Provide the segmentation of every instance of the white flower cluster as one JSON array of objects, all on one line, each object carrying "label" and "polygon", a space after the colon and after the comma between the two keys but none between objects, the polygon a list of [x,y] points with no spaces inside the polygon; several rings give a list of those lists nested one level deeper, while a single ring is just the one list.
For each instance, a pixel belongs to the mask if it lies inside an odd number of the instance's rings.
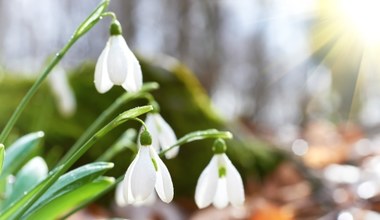
[{"label": "white flower cluster", "polygon": [[[138,205],[150,203],[156,198],[155,190],[160,199],[167,203],[172,201],[174,194],[173,184],[169,171],[157,153],[158,151],[167,150],[164,156],[168,159],[174,158],[178,154],[179,146],[173,147],[177,140],[176,136],[173,130],[167,122],[162,117],[158,112],[147,114],[145,122],[147,131],[144,128],[140,134],[139,149],[137,154],[127,170],[124,179],[118,186],[116,190],[116,201],[118,205],[123,206],[129,204]],[[208,206],[212,203],[216,208],[223,208],[227,206],[229,202],[233,205],[238,206],[244,204],[244,192],[243,183],[239,173],[225,154],[226,146],[223,140],[216,140],[213,148],[215,154],[205,169],[200,176],[196,187],[195,198],[195,202],[199,208],[204,208]],[[118,22],[114,21],[111,26],[111,36],[108,41],[97,62],[95,72],[95,86],[99,93],[104,93],[110,90],[113,85],[120,85],[129,92],[136,92],[140,90],[142,85],[142,73],[140,65],[135,56],[129,48],[121,34],[121,28]]]}]

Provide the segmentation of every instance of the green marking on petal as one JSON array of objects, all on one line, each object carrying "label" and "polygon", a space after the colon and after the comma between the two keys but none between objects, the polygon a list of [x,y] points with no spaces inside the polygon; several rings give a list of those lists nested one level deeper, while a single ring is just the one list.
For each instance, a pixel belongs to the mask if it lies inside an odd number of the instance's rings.
[{"label": "green marking on petal", "polygon": [[219,174],[219,178],[225,177],[226,175],[226,168],[223,166],[218,168],[220,169],[218,170]]},{"label": "green marking on petal", "polygon": [[154,118],[155,116],[154,121],[154,123],[156,127],[158,133],[161,133],[163,129],[162,129],[161,125],[158,121],[155,115]]},{"label": "green marking on petal", "polygon": [[158,171],[158,166],[156,160],[153,158],[151,158],[153,164],[156,172]]}]

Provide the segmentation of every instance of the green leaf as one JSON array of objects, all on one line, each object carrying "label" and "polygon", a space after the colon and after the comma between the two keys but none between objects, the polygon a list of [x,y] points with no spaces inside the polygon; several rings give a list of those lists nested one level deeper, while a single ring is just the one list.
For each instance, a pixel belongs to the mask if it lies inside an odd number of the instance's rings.
[{"label": "green leaf", "polygon": [[26,215],[28,215],[43,206],[44,206],[51,201],[75,189],[92,181],[100,176],[113,167],[113,163],[99,162],[96,162],[82,166],[63,175],[40,197],[27,212]]},{"label": "green leaf", "polygon": [[4,145],[2,144],[0,144],[0,174],[1,174],[3,166],[4,158],[5,154]]},{"label": "green leaf", "polygon": [[74,37],[79,37],[81,36],[91,29],[101,18],[102,13],[103,13],[108,6],[109,4],[109,0],[103,0],[92,13],[77,29],[74,34]]},{"label": "green leaf", "polygon": [[44,137],[44,133],[40,131],[26,135],[20,138],[5,150],[7,154],[4,160],[3,171],[0,177],[0,180],[5,178],[8,175],[14,173],[34,155],[35,155],[38,149],[42,142],[42,138]]},{"label": "green leaf", "polygon": [[136,107],[126,111],[120,114],[115,120],[116,123],[122,123],[126,121],[127,120],[136,118],[141,115],[151,111],[153,110],[153,107],[150,105],[145,105],[147,106]]},{"label": "green leaf", "polygon": [[35,187],[29,192],[27,193],[10,206],[4,210],[0,213],[0,220],[7,220],[14,219],[15,217],[18,213],[18,211],[23,209],[33,197],[37,194],[45,187],[50,184],[51,184],[51,180],[52,182],[56,176],[57,173],[61,167],[58,167],[58,168],[52,171],[51,171],[50,175]]},{"label": "green leaf", "polygon": [[81,186],[65,193],[46,204],[39,209],[27,216],[21,219],[27,219],[31,220],[38,219],[55,219],[64,214],[75,208],[84,202],[96,196],[103,191],[108,189],[112,185],[114,184],[115,180],[114,178],[106,177],[101,177],[94,181]]},{"label": "green leaf", "polygon": [[97,200],[104,195],[110,191],[118,184],[124,179],[124,175],[122,175],[117,178],[112,185],[110,185],[104,190],[100,193],[90,199],[87,200],[78,205],[75,209],[73,209],[69,212],[65,213],[65,215],[60,217],[62,218],[60,219],[66,219],[70,217],[73,214]]},{"label": "green leaf", "polygon": [[159,155],[162,156],[168,151],[177,146],[178,146],[191,142],[198,140],[209,139],[215,139],[219,138],[226,139],[230,139],[233,137],[232,133],[231,133],[227,131],[220,131],[216,129],[210,129],[202,131],[197,131],[189,133],[178,140],[177,143],[170,147],[160,152]]},{"label": "green leaf", "polygon": [[153,110],[153,106],[149,105],[143,105],[145,106],[136,107],[128,110],[124,112],[119,115],[113,120],[97,132],[85,143],[82,145],[81,149],[77,149],[76,152],[77,155],[69,155],[73,157],[72,158],[68,158],[64,164],[69,164],[67,165],[71,166],[72,161],[75,161],[85,152],[101,137],[102,137],[113,129],[129,120],[134,120],[141,121],[141,120],[137,118],[139,116]]},{"label": "green leaf", "polygon": [[[36,200],[58,179],[60,175],[61,175],[68,169],[95,143],[100,138],[106,134],[114,128],[126,121],[136,119],[133,118],[152,110],[152,106],[148,106],[144,106],[135,108],[127,111],[121,114],[111,122],[105,126],[95,134],[85,143],[81,146],[71,155],[65,161],[62,165],[54,169],[54,173],[49,175],[47,179],[50,180],[45,184],[40,184],[32,190],[33,194],[27,201],[22,200],[22,206],[18,207],[16,210],[12,209],[7,209],[2,216],[0,212],[0,220],[5,219],[9,219],[10,216],[12,219],[19,218],[25,213],[29,207],[33,205]],[[4,216],[8,216],[8,218],[2,218]]]},{"label": "green leaf", "polygon": [[12,188],[10,195],[6,198],[2,207],[6,207],[10,205],[18,199],[19,199],[27,192],[38,183],[43,180],[47,176],[48,170],[47,166],[44,160],[40,157],[35,157],[23,166],[16,176],[16,180]]}]

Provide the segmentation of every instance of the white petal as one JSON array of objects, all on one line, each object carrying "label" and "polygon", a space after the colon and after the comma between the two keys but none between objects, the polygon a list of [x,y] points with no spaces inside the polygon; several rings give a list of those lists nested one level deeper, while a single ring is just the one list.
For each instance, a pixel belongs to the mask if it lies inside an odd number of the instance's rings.
[{"label": "white petal", "polygon": [[108,70],[107,65],[107,60],[110,47],[110,43],[108,41],[106,45],[106,46],[103,50],[98,59],[96,64],[95,71],[94,83],[96,88],[99,93],[104,93],[108,91],[112,88],[113,84],[109,78]]},{"label": "white petal", "polygon": [[139,91],[141,88],[143,84],[143,77],[141,67],[139,62],[131,50],[131,54],[133,55],[133,65],[134,71],[133,71],[135,78],[136,91]]},{"label": "white petal", "polygon": [[229,159],[225,154],[222,155],[226,168],[226,180],[228,196],[230,201],[232,205],[236,206],[240,206],[243,205],[245,199],[244,192],[244,188],[241,176],[237,170],[233,165]]},{"label": "white petal", "polygon": [[[164,150],[176,143],[177,139],[175,134],[173,130],[168,123],[164,120],[160,114],[154,114],[156,124],[158,133],[158,137],[160,145],[162,148]],[[169,151],[165,154],[166,158],[171,159],[178,155],[179,147],[175,147]]]},{"label": "white petal", "polygon": [[132,64],[128,62],[128,57],[129,49],[124,39],[121,35],[116,35],[118,36],[111,36],[110,39],[110,47],[107,59],[107,66],[110,79],[115,85],[122,85],[125,80],[126,80],[128,72],[128,65],[132,65]]},{"label": "white petal", "polygon": [[139,150],[139,156],[137,159],[131,174],[131,186],[132,194],[136,201],[142,201],[148,198],[148,197],[154,190],[156,179],[156,172],[150,156],[149,147],[142,146]]},{"label": "white petal", "polygon": [[169,172],[167,168],[163,162],[157,154],[153,148],[151,148],[151,155],[155,160],[157,164],[158,168],[157,173],[157,177],[155,186],[157,193],[161,199],[163,201],[167,203],[171,202],[173,198],[174,194],[174,192],[172,180]]},{"label": "white petal", "polygon": [[210,162],[201,174],[198,180],[195,193],[195,201],[198,207],[200,208],[204,208],[211,204],[215,195],[218,179],[218,170],[217,157],[215,156],[214,155]]},{"label": "white petal", "polygon": [[127,205],[127,203],[124,197],[123,187],[124,189],[123,181],[119,183],[116,188],[115,193],[115,200],[117,205],[121,207],[123,207]]},{"label": "white petal", "polygon": [[127,170],[123,181],[122,182],[123,189],[122,191],[124,199],[128,205],[132,203],[135,202],[135,199],[133,195],[132,196],[131,181],[131,177],[132,171],[133,171],[137,160],[139,156],[139,151],[138,153],[130,165]]},{"label": "white petal", "polygon": [[131,50],[129,50],[128,53],[128,74],[125,80],[122,85],[124,89],[130,92],[136,92],[140,90],[142,86],[142,74],[141,67],[138,60],[137,59]]},{"label": "white petal", "polygon": [[152,145],[151,145],[156,151],[160,151],[160,148],[158,138],[158,131],[157,133],[154,117],[154,115],[150,113],[148,113],[146,118],[145,123],[147,127],[149,132],[150,132],[152,139]]},{"label": "white petal", "polygon": [[215,196],[213,200],[213,205],[217,208],[221,209],[226,207],[228,204],[228,198],[227,191],[226,178],[219,178],[216,191]]},{"label": "white petal", "polygon": [[157,198],[156,194],[154,191],[147,199],[142,201],[138,201],[132,204],[132,205],[136,207],[145,206],[150,206],[154,204]]}]

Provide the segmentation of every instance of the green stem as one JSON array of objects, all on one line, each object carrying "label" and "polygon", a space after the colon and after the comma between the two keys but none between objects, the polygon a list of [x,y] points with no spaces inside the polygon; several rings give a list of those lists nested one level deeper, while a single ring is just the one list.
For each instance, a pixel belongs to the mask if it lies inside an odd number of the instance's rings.
[{"label": "green stem", "polygon": [[21,114],[24,110],[31,99],[40,87],[44,80],[52,70],[62,59],[67,52],[77,40],[90,30],[100,19],[101,15],[108,6],[110,0],[103,0],[99,5],[87,19],[81,23],[79,27],[76,30],[73,35],[65,46],[58,52],[54,58],[43,71],[23,98],[10,118],[2,131],[0,135],[0,143],[4,143],[9,135],[11,131]]},{"label": "green stem", "polygon": [[114,114],[117,109],[124,104],[128,103],[130,101],[140,98],[145,98],[149,92],[153,90],[158,88],[158,84],[154,82],[150,82],[152,83],[145,83],[142,88],[138,93],[126,93],[116,99],[117,100],[104,111],[102,113],[87,129],[71,148],[67,154],[60,160],[56,166],[56,167],[62,164],[82,145],[97,131],[112,114]]},{"label": "green stem", "polygon": [[215,139],[219,138],[226,139],[230,139],[234,136],[229,132],[221,131],[219,131],[215,129],[207,129],[209,130],[198,131],[190,133],[189,133],[178,140],[175,144],[160,152],[159,151],[159,156],[162,157],[166,154],[165,153],[171,150],[176,147],[178,147],[183,144],[192,142],[197,140],[210,139]]},{"label": "green stem", "polygon": [[[119,146],[121,145],[117,143],[118,144],[113,145],[107,152],[109,152],[109,154],[108,155],[104,154],[96,161],[108,161],[108,159],[110,159],[115,155],[115,151],[121,151],[123,146],[124,145]],[[137,118],[129,118],[129,120],[131,120],[139,122],[144,128],[145,129],[147,129],[145,124],[141,119]],[[110,150],[112,151],[109,151]]]},{"label": "green stem", "polygon": [[2,131],[0,135],[0,143],[4,143],[6,140],[10,132],[14,126],[16,122],[30,100],[32,98],[39,88],[44,80],[51,71],[62,58],[68,50],[75,42],[78,38],[71,38],[67,45],[59,52],[49,64],[39,77],[34,83],[27,93],[23,98],[10,118]]},{"label": "green stem", "polygon": [[112,161],[110,160],[124,150],[130,148],[130,149],[134,147],[135,148],[137,148],[137,146],[136,144],[131,142],[132,143],[124,144],[126,145],[115,143],[117,144],[112,145],[108,150],[97,159],[95,160],[97,161],[101,161],[105,162],[108,161]]},{"label": "green stem", "polygon": [[126,131],[111,147],[107,149],[105,153],[104,153],[95,160],[98,161],[111,161],[111,159],[123,151],[127,149],[129,149],[135,153],[136,153],[137,146],[134,142],[134,139],[135,141],[137,135],[137,131],[136,130],[131,128]]},{"label": "green stem", "polygon": [[131,120],[134,120],[140,123],[144,128],[144,130],[148,130],[143,120],[142,120],[138,118],[134,118]]},{"label": "green stem", "polygon": [[117,20],[116,14],[112,12],[104,12],[104,14],[103,12],[101,16],[103,16],[101,17],[110,16],[111,17],[113,21]]}]

